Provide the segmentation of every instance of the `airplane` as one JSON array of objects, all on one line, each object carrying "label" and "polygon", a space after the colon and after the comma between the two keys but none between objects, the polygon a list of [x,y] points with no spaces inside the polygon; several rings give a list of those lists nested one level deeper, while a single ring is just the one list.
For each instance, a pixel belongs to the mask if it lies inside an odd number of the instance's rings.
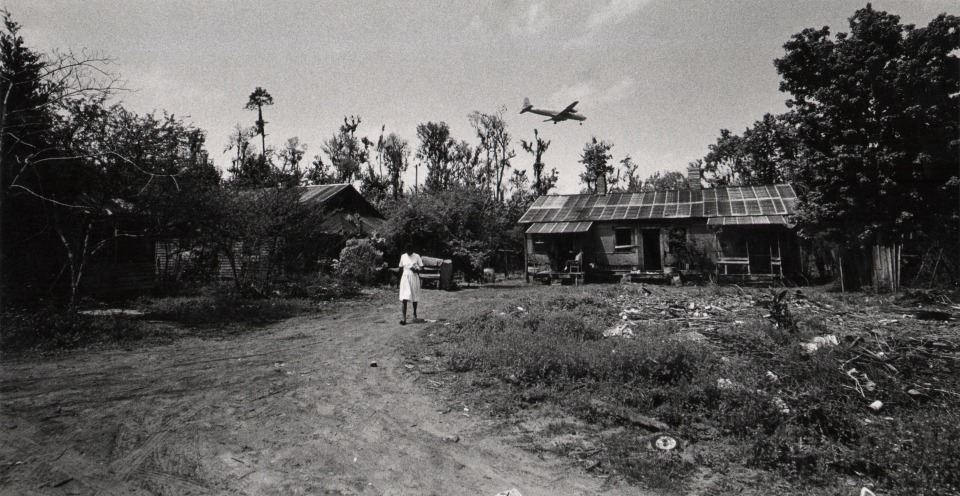
[{"label": "airplane", "polygon": [[577,112],[573,109],[579,102],[575,101],[560,112],[550,110],[534,108],[530,103],[529,98],[524,98],[523,107],[520,113],[530,112],[541,115],[551,117],[543,122],[549,122],[551,121],[555,124],[562,121],[572,119],[572,120],[583,121],[587,118]]}]

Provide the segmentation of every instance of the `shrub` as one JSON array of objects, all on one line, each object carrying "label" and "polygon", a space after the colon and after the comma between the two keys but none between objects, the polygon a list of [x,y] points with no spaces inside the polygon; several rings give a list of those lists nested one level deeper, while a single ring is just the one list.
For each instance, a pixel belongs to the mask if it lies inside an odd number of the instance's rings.
[{"label": "shrub", "polygon": [[375,241],[368,238],[348,240],[346,245],[340,254],[338,274],[342,279],[354,281],[363,285],[372,283],[376,281],[383,258],[383,253],[375,246]]}]

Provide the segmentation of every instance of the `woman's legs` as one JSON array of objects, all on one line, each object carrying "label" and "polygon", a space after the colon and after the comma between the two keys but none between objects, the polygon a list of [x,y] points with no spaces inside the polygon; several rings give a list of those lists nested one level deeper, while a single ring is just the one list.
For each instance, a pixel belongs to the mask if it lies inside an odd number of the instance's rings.
[{"label": "woman's legs", "polygon": [[[402,317],[401,324],[405,324],[406,322],[407,306],[407,300],[403,300],[401,301],[402,305]],[[414,314],[416,314],[416,311],[414,310]],[[414,308],[416,304],[414,302]]]},{"label": "woman's legs", "polygon": [[417,302],[415,301],[414,300],[412,304],[413,310],[413,317],[415,321],[418,317],[417,316]]}]

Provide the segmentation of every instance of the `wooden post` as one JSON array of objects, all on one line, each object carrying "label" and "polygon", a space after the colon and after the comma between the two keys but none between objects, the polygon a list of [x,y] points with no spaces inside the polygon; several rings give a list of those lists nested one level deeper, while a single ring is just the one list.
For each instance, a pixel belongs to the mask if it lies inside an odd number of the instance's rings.
[{"label": "wooden post", "polygon": [[843,267],[842,256],[838,249],[838,255],[837,257],[838,261],[838,265],[840,273],[841,283],[841,292],[845,294],[845,285],[844,280]]},{"label": "wooden post", "polygon": [[896,292],[899,292],[901,281],[900,282],[901,270],[901,258],[902,244],[896,246],[896,288]]},{"label": "wooden post", "polygon": [[528,285],[530,281],[529,274],[528,260],[527,247],[528,241],[531,236],[525,233],[524,238],[523,252],[524,256],[524,260],[523,269],[525,276],[525,280]]}]

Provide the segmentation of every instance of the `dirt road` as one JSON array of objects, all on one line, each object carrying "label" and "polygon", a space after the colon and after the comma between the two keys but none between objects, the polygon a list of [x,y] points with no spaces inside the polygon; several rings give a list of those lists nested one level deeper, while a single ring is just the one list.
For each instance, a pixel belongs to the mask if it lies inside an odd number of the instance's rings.
[{"label": "dirt road", "polygon": [[[351,301],[317,316],[302,317],[232,337],[213,339],[185,338],[168,345],[73,354],[68,358],[4,361],[0,373],[0,494],[464,494],[493,495],[514,487],[524,495],[605,494],[637,494],[625,487],[604,488],[603,481],[562,460],[544,460],[515,446],[507,434],[495,434],[490,421],[447,408],[422,375],[405,367],[398,349],[420,327],[442,323],[399,326],[395,296],[383,291],[362,301]],[[520,288],[486,288],[450,293],[428,291],[421,317],[453,319],[464,309],[493,299],[513,297]]]}]

